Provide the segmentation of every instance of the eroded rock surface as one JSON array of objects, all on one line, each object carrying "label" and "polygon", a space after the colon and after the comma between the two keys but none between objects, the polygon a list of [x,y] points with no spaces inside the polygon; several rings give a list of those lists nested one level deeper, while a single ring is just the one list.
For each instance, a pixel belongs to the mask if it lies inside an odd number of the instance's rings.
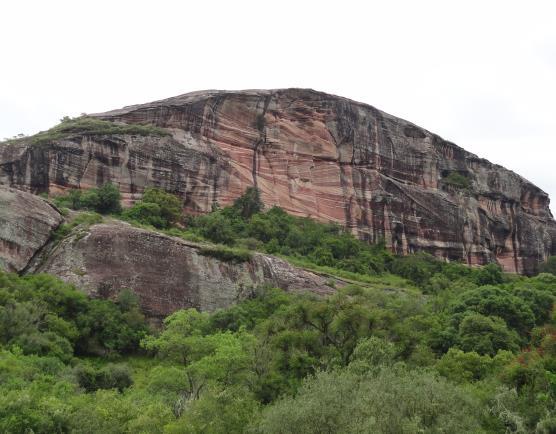
[{"label": "eroded rock surface", "polygon": [[115,221],[94,225],[85,230],[78,230],[51,249],[45,257],[37,260],[31,271],[53,274],[85,291],[92,296],[114,299],[123,288],[131,289],[139,296],[142,308],[150,317],[163,317],[181,308],[195,307],[206,312],[229,306],[252,295],[256,288],[262,285],[269,285],[291,291],[309,290],[321,294],[329,294],[335,290],[326,283],[325,278],[292,266],[281,259],[266,255],[255,253],[250,261],[237,263],[223,261],[210,256],[201,255],[198,245],[180,239],[133,227],[123,222]]},{"label": "eroded rock surface", "polygon": [[62,217],[59,212],[43,199],[34,195],[13,189],[0,186],[0,269],[11,272],[18,272],[24,269],[35,253],[47,243],[53,230],[61,223]]},{"label": "eroded rock surface", "polygon": [[[0,183],[35,192],[56,191],[70,187],[89,188],[110,181],[118,184],[128,202],[138,199],[145,186],[157,186],[182,196],[185,210],[201,213],[209,211],[213,203],[228,205],[249,186],[257,185],[267,206],[278,205],[293,214],[344,224],[362,239],[374,242],[382,239],[394,252],[407,253],[423,250],[449,260],[465,260],[468,264],[500,263],[506,271],[530,273],[550,254],[556,254],[556,225],[550,212],[548,194],[515,173],[480,158],[422,128],[367,105],[303,88],[266,91],[203,91],[96,115],[105,120],[127,123],[145,123],[168,129],[172,137],[116,135],[78,135],[41,145],[31,145],[24,142],[0,147]],[[464,186],[449,181],[454,173],[464,177]]]}]

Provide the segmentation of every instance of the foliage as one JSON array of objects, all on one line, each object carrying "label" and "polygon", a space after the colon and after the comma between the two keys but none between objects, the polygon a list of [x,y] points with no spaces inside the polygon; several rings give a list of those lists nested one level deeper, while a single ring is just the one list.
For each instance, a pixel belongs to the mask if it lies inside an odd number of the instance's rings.
[{"label": "foliage", "polygon": [[248,219],[255,214],[260,213],[264,207],[261,199],[259,190],[255,187],[250,187],[246,189],[243,195],[234,201],[233,207],[240,216],[244,219]]},{"label": "foliage", "polygon": [[458,433],[481,432],[480,408],[478,401],[468,394],[438,377],[424,371],[408,371],[400,367],[382,368],[376,375],[356,375],[349,372],[321,372],[305,381],[295,397],[285,397],[263,412],[261,421],[255,425],[255,432],[266,433],[340,433],[366,432],[389,433],[444,432]]},{"label": "foliage", "polygon": [[65,361],[70,360],[73,354],[107,354],[114,352],[125,354],[137,350],[140,339],[146,331],[146,325],[138,307],[137,301],[123,305],[104,300],[91,300],[71,286],[49,275],[36,275],[21,277],[0,272],[0,344],[7,348],[16,347],[22,350],[23,354],[33,354],[45,356],[53,356]]},{"label": "foliage", "polygon": [[74,374],[79,385],[88,392],[92,392],[101,389],[116,389],[121,392],[132,384],[131,372],[126,365],[109,364],[99,369],[87,364],[80,364],[74,368]]},{"label": "foliage", "polygon": [[471,182],[468,177],[456,171],[453,171],[443,178],[443,182],[446,184],[459,189],[469,189],[471,185]]},{"label": "foliage", "polygon": [[[364,243],[337,226],[291,216],[279,208],[262,211],[255,189],[233,205],[202,216],[185,218],[186,229],[180,225],[181,202],[173,196],[152,188],[132,209],[122,214],[136,224],[159,227],[163,233],[203,242],[200,253],[231,261],[248,261],[254,248],[280,255],[297,265],[313,270],[335,284],[335,293],[327,296],[305,293],[290,293],[269,287],[252,288],[246,300],[210,313],[187,308],[173,313],[155,328],[148,328],[133,291],[122,290],[113,301],[88,298],[73,287],[47,275],[21,276],[0,273],[0,432],[75,432],[98,433],[143,432],[153,433],[342,432],[412,433],[417,432],[553,432],[556,418],[556,276],[546,272],[530,278],[504,275],[496,265],[473,268],[461,264],[440,262],[423,253],[400,258],[387,253],[383,246]],[[70,219],[55,232],[58,239],[102,220],[97,213],[70,213]],[[70,193],[63,199],[68,207],[98,206],[98,193]]]},{"label": "foliage", "polygon": [[194,309],[179,310],[165,319],[160,330],[148,332],[134,295],[124,290],[115,301],[91,300],[53,277],[42,275],[22,277],[1,273],[0,277],[0,430],[8,432],[186,432],[232,433],[247,432],[532,432],[550,432],[556,408],[556,332],[552,310],[556,277],[547,274],[477,287],[486,274],[452,265],[435,268],[436,281],[443,277],[449,282],[425,297],[416,290],[387,291],[382,287],[346,285],[327,298],[306,294],[289,294],[273,288],[259,288],[251,298],[226,309],[204,314]]},{"label": "foliage", "polygon": [[121,203],[120,205],[121,196],[118,187],[111,183],[107,183],[102,186],[83,191],[79,190],[71,190],[65,195],[58,196],[53,199],[56,205],[60,207],[67,207],[76,210],[84,209],[94,211],[103,214],[108,214],[112,213],[117,214],[121,212]]},{"label": "foliage", "polygon": [[344,271],[375,276],[385,272],[393,257],[380,245],[370,245],[358,240],[339,226],[319,223],[307,218],[294,217],[277,207],[272,208],[266,212],[261,212],[262,206],[256,190],[251,189],[230,207],[216,210],[209,214],[188,219],[188,228],[202,237],[216,243],[232,246],[249,245],[272,254],[284,255],[288,257],[303,258],[318,266],[331,266]]},{"label": "foliage", "polygon": [[62,224],[54,231],[53,236],[54,241],[58,241],[70,234],[75,228],[87,229],[90,226],[102,222],[102,216],[96,213],[83,212],[76,216],[68,222]]},{"label": "foliage", "polygon": [[47,144],[53,141],[67,139],[80,135],[90,136],[109,135],[128,135],[151,136],[166,136],[170,134],[165,130],[151,125],[131,124],[117,123],[87,116],[83,116],[73,119],[66,117],[61,120],[61,123],[46,131],[42,131],[32,136],[13,139],[7,143],[20,142],[37,145]]},{"label": "foliage", "polygon": [[153,226],[161,229],[168,228],[179,221],[181,217],[182,205],[178,197],[159,189],[153,188],[147,188],[144,192],[141,200],[136,203],[129,209],[124,211],[123,218],[136,221],[140,223]]}]

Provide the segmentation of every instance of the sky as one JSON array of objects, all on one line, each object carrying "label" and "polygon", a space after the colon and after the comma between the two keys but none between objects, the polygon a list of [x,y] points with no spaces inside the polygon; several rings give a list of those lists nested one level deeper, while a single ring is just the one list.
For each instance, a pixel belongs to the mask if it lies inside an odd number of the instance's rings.
[{"label": "sky", "polygon": [[540,187],[554,198],[551,208],[556,215],[556,1],[436,0],[337,1],[241,1],[175,1],[105,0],[39,1],[19,0],[0,2],[0,139],[22,133],[28,135],[55,125],[63,116],[99,112],[204,89],[311,88],[364,102],[430,130],[476,154],[515,171]]}]

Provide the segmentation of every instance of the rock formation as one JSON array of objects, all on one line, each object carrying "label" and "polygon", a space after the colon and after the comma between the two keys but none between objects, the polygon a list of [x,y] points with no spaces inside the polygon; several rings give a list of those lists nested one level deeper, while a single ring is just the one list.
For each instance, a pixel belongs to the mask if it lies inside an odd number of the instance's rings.
[{"label": "rock formation", "polygon": [[10,272],[18,272],[24,269],[33,256],[49,241],[51,233],[62,221],[62,215],[46,201],[41,198],[31,194],[8,188],[0,187],[0,268]]},{"label": "rock formation", "polygon": [[482,264],[497,260],[507,272],[534,273],[539,261],[556,252],[556,225],[549,210],[548,194],[515,173],[480,158],[420,127],[380,111],[368,105],[310,90],[287,89],[267,91],[209,91],[192,93],[164,100],[94,115],[98,118],[121,124],[146,124],[166,129],[170,135],[90,134],[77,133],[47,143],[35,144],[28,140],[0,146],[0,183],[33,192],[54,192],[70,187],[90,188],[111,180],[118,185],[129,203],[139,197],[145,186],[157,186],[182,196],[185,210],[197,213],[209,211],[214,203],[228,205],[249,186],[258,186],[266,206],[279,205],[290,213],[339,223],[348,227],[362,239],[373,242],[383,240],[394,251],[402,254],[424,250],[447,260],[463,260],[470,264]]},{"label": "rock formation", "polygon": [[203,311],[210,311],[229,306],[252,295],[256,288],[265,285],[282,288],[288,291],[301,291],[306,290],[321,294],[331,293],[335,290],[327,284],[325,278],[292,266],[279,258],[256,253],[247,262],[226,262],[202,253],[201,246],[181,239],[133,227],[124,222],[112,221],[87,228],[79,228],[59,243],[52,246],[31,264],[29,271],[53,274],[83,290],[94,297],[115,298],[122,289],[130,289],[139,296],[142,308],[151,317],[163,317],[181,308],[195,307]]}]

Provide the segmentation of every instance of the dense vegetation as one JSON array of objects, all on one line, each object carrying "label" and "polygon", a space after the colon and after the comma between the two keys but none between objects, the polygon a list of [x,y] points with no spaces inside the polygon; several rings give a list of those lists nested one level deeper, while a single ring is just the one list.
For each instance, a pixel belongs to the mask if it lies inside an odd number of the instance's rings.
[{"label": "dense vegetation", "polygon": [[[400,258],[391,255],[381,246],[362,244],[340,228],[289,216],[277,207],[264,212],[256,190],[250,190],[232,206],[182,221],[172,195],[153,189],[131,209],[113,215],[175,235],[222,244],[205,246],[213,254],[245,252],[256,249],[283,255],[294,261],[353,282],[326,299],[309,294],[288,294],[274,288],[259,288],[253,297],[227,309],[205,314],[192,309],[175,312],[159,327],[148,327],[130,291],[124,291],[113,301],[87,299],[74,288],[46,275],[20,277],[0,273],[0,432],[203,433],[309,433],[356,432],[399,433],[434,432],[556,433],[556,318],[553,307],[556,296],[556,275],[547,272],[531,278],[505,275],[494,265],[479,268],[443,263],[423,254]],[[82,222],[95,222],[99,215],[88,213]]]},{"label": "dense vegetation", "polygon": [[55,140],[59,140],[71,137],[75,135],[95,136],[102,135],[121,135],[126,134],[144,136],[164,136],[170,134],[163,129],[150,125],[130,124],[116,123],[88,116],[82,116],[75,118],[64,117],[59,124],[46,131],[42,131],[32,136],[18,136],[12,139],[5,140],[8,142],[22,142],[32,144],[44,144]]}]

